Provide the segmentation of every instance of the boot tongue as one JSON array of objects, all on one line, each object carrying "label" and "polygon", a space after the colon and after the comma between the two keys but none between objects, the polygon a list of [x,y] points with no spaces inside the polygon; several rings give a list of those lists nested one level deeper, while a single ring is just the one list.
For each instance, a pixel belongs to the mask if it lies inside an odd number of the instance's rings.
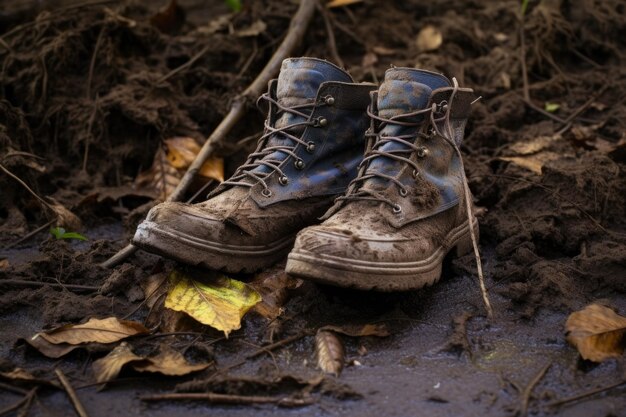
[{"label": "boot tongue", "polygon": [[[377,107],[379,116],[389,119],[396,116],[424,109],[427,105],[433,90],[450,86],[449,80],[443,75],[421,70],[405,68],[393,68],[386,71],[385,78],[378,91]],[[379,172],[395,177],[403,167],[404,163],[388,157],[380,156],[370,161],[368,172]],[[388,124],[379,132],[384,136],[395,136],[417,132],[417,127],[407,127],[394,124]],[[395,151],[409,148],[405,145],[393,141],[385,144],[378,149],[382,151]],[[365,182],[364,187],[379,188],[387,183],[379,178],[373,178]],[[425,118],[421,115],[401,119],[402,121],[419,122]],[[410,154],[406,153],[401,155],[407,158]]]},{"label": "boot tongue", "polygon": [[[322,60],[310,58],[292,58],[284,60],[278,77],[276,89],[276,98],[281,105],[289,107],[314,102],[320,85],[324,82],[333,81],[353,83],[352,77],[344,71],[332,64]],[[306,121],[306,118],[287,112],[282,112],[275,122],[273,127],[280,128],[293,124]],[[294,146],[293,141],[280,134],[276,134],[268,139],[266,147],[277,146]],[[289,155],[277,150],[263,159],[282,160]],[[287,132],[295,136],[300,136],[305,126],[288,129]],[[270,173],[271,169],[262,165],[255,168],[252,172],[263,173]],[[312,110],[306,108],[297,111],[307,114]]]}]

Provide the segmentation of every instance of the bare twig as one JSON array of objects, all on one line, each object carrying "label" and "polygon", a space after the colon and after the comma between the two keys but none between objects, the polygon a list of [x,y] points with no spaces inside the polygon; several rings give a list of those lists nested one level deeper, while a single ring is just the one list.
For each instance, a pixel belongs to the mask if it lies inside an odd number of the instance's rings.
[{"label": "bare twig", "polygon": [[15,241],[2,248],[3,251],[11,248],[29,239],[50,226],[54,223],[54,220],[52,220],[32,231]]},{"label": "bare twig", "polygon": [[[229,112],[205,142],[200,151],[175,189],[167,200],[172,201],[180,201],[191,184],[196,175],[209,156],[213,154],[216,148],[245,113],[247,103],[259,96],[270,80],[279,70],[283,60],[288,57],[302,39],[315,10],[316,0],[302,0],[296,13],[291,22],[285,38],[256,79],[237,97],[233,101]],[[109,268],[115,266],[134,253],[137,249],[134,245],[129,244],[115,255],[101,264],[102,267]]]},{"label": "bare twig", "polygon": [[0,170],[1,170],[14,179],[19,183],[28,191],[40,202],[46,207],[51,210],[54,211],[50,204],[48,203],[39,196],[25,183],[18,177],[7,169],[1,164],[0,165]]},{"label": "bare twig", "polygon": [[3,390],[12,392],[16,394],[27,395],[28,391],[21,388],[15,387],[11,385],[1,382],[0,383],[0,389],[4,389]]},{"label": "bare twig", "polygon": [[553,363],[549,362],[543,367],[541,369],[538,373],[528,384],[525,388],[522,393],[519,414],[522,417],[528,416],[528,407],[532,392],[534,388],[540,381],[544,376]]},{"label": "bare twig", "polygon": [[548,404],[549,407],[562,405],[568,403],[572,402],[604,392],[605,392],[618,387],[626,383],[626,379],[621,381],[616,383],[605,387],[601,387],[576,395],[552,402]]},{"label": "bare twig", "polygon": [[96,60],[98,51],[101,45],[105,28],[104,23],[100,30],[94,49],[90,63],[89,71],[88,76],[86,87],[86,95],[87,99],[91,99],[91,87]]},{"label": "bare twig", "polygon": [[341,67],[344,67],[344,64],[339,54],[337,49],[336,44],[334,33],[330,19],[329,12],[327,8],[318,3],[317,7],[319,11],[323,18],[327,34],[327,41],[331,56],[335,63]]},{"label": "bare twig", "polygon": [[312,397],[304,398],[279,397],[261,396],[250,396],[234,395],[214,393],[171,393],[157,395],[145,396],[139,397],[143,401],[185,400],[200,400],[212,403],[233,404],[275,404],[286,407],[293,407],[306,406],[311,404],[315,401]]},{"label": "bare twig", "polygon": [[520,40],[520,60],[522,72],[523,88],[523,93],[524,99],[528,102],[530,102],[530,98],[528,78],[526,59],[525,35],[524,30],[524,17],[522,16],[520,23],[520,28],[519,32]]},{"label": "bare twig", "polygon": [[77,413],[81,417],[89,417],[89,416],[79,399],[76,393],[64,373],[58,368],[56,368],[55,372],[58,378],[66,392],[69,398]]},{"label": "bare twig", "polygon": [[11,279],[9,280],[0,280],[0,286],[5,285],[23,286],[27,286],[38,287],[47,286],[66,289],[82,290],[93,291],[98,291],[101,287],[93,286],[81,285],[65,284],[45,282],[38,281],[16,280]]},{"label": "bare twig", "polygon": [[18,409],[23,406],[29,406],[37,391],[39,387],[35,387],[26,393],[24,397],[15,403],[5,408],[0,410],[0,416],[3,416],[12,412]]},{"label": "bare twig", "polygon": [[209,45],[206,46],[186,62],[180,66],[169,72],[169,73],[157,80],[156,84],[160,84],[175,75],[191,66],[199,59],[210,50]]}]

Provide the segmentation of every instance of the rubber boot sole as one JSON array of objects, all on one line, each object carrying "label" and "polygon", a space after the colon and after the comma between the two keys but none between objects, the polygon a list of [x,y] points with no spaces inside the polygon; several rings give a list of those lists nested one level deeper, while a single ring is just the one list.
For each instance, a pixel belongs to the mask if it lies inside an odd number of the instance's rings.
[{"label": "rubber boot sole", "polygon": [[294,244],[295,234],[264,245],[252,245],[248,246],[232,245],[222,242],[204,240],[177,231],[150,221],[144,221],[139,225],[131,243],[142,249],[186,264],[217,270],[221,270],[229,273],[252,272],[271,266],[285,257]]},{"label": "rubber boot sole", "polygon": [[[318,254],[300,249],[294,249],[289,255],[285,270],[288,274],[304,278],[316,282],[335,286],[365,290],[373,290],[386,292],[414,290],[433,284],[441,278],[442,264],[445,257],[451,250],[456,249],[456,255],[461,256],[473,250],[468,221],[448,233],[442,245],[435,250],[429,257],[415,262],[391,262],[387,263],[346,258],[325,254]],[[479,234],[477,221],[474,225],[477,240]]]}]

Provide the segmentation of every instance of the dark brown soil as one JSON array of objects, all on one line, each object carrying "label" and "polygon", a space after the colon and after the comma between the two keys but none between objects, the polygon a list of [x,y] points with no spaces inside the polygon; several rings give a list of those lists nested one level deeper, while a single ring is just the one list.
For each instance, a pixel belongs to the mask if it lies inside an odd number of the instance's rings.
[{"label": "dark brown soil", "polygon": [[[196,360],[215,359],[220,368],[236,362],[272,337],[277,340],[326,324],[385,322],[393,335],[386,338],[345,338],[348,359],[361,364],[347,367],[339,378],[310,383],[318,375],[310,335],[268,356],[261,356],[214,380],[210,371],[182,379],[151,378],[130,373],[100,393],[93,386],[78,391],[91,415],[250,415],[250,407],[157,403],[147,406],[136,396],[172,390],[206,390],[234,394],[290,395],[311,390],[319,402],[297,412],[307,415],[518,415],[523,390],[547,362],[553,364],[534,389],[529,408],[534,415],[625,416],[625,386],[558,407],[547,407],[550,402],[624,379],[623,362],[613,360],[597,365],[579,359],[577,352],[565,342],[563,324],[568,314],[599,298],[626,314],[626,72],[626,7],[620,0],[531,1],[522,23],[519,1],[486,2],[453,0],[379,2],[367,0],[345,8],[330,9],[330,19],[342,63],[358,81],[379,81],[389,65],[419,67],[444,72],[483,96],[474,106],[463,149],[470,186],[480,207],[481,245],[496,319],[485,319],[472,255],[446,263],[445,279],[435,287],[413,293],[383,295],[345,291],[305,284],[292,293],[282,320],[271,324],[252,313],[227,342],[212,331],[197,337],[183,335],[133,341],[136,350],[152,351],[164,340]],[[179,1],[187,20],[166,34],[149,23],[160,4],[118,1],[89,4],[70,1],[36,2],[4,1],[0,10],[0,163],[41,196],[50,196],[79,215],[88,243],[57,241],[45,231],[0,254],[9,266],[0,266],[0,371],[19,366],[51,380],[54,365],[63,368],[77,387],[93,382],[90,363],[105,353],[98,347],[74,351],[63,362],[45,359],[21,340],[42,329],[95,316],[146,318],[149,309],[140,307],[146,277],[173,266],[143,252],[111,271],[96,266],[122,247],[154,200],[130,187],[139,172],[148,168],[163,140],[180,134],[202,141],[224,116],[234,95],[243,90],[264,66],[284,34],[297,4],[278,0],[243,1],[243,10],[220,24],[220,17],[230,12],[224,1]],[[7,246],[50,219],[37,200],[13,179],[0,173],[0,246]],[[263,116],[251,107],[246,120],[231,133],[219,150],[229,174],[253,146],[239,141],[261,130]],[[318,12],[297,54],[333,59],[323,18]],[[70,406],[60,392],[43,388],[31,415],[70,414]],[[415,43],[419,31],[429,23],[442,32],[443,44],[432,52],[421,52]],[[539,174],[503,158],[512,157],[544,162]],[[253,410],[260,415],[288,415],[295,411],[263,405]],[[238,36],[259,19],[268,26],[256,36]],[[20,398],[0,388],[0,410]],[[524,29],[525,54],[520,53],[520,26]],[[546,102],[560,105],[555,112],[545,112]],[[528,86],[524,87],[523,61],[527,70]]]}]

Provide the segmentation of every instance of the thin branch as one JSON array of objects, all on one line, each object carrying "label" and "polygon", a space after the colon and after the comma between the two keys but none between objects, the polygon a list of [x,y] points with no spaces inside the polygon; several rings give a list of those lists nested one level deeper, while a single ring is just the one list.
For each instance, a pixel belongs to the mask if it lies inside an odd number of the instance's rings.
[{"label": "thin branch", "polygon": [[572,402],[604,392],[605,392],[618,387],[626,383],[626,379],[621,381],[616,383],[605,387],[601,387],[576,395],[559,400],[553,402],[548,404],[549,407],[556,406]]},{"label": "thin branch", "polygon": [[186,62],[180,66],[169,72],[169,73],[157,80],[156,84],[160,84],[167,80],[173,76],[190,67],[198,60],[209,51],[210,47],[207,45]]},{"label": "thin branch", "polygon": [[3,251],[11,248],[29,239],[50,226],[54,223],[54,220],[52,220],[32,231],[15,241],[2,248]]},{"label": "thin branch", "polygon": [[3,416],[12,412],[18,409],[23,406],[26,406],[30,404],[38,389],[37,386],[26,393],[24,397],[15,403],[5,408],[0,410],[0,416]]},{"label": "thin branch", "polygon": [[528,407],[532,392],[534,388],[541,380],[545,375],[548,370],[551,366],[553,362],[548,362],[528,384],[524,390],[521,397],[520,412],[520,417],[526,417],[528,414]]},{"label": "thin branch", "polygon": [[77,413],[81,417],[89,417],[89,416],[79,399],[76,393],[64,373],[58,368],[56,368],[55,372],[58,378],[66,392],[69,398]]},{"label": "thin branch", "polygon": [[314,403],[313,397],[303,398],[280,397],[262,396],[248,396],[212,393],[172,393],[147,396],[140,396],[141,401],[148,401],[152,402],[156,401],[173,400],[201,400],[211,403],[234,404],[244,405],[247,404],[275,404],[286,407],[297,407],[310,405]]},{"label": "thin branch", "polygon": [[327,34],[327,41],[331,56],[334,61],[338,65],[343,68],[345,66],[338,52],[336,44],[334,32],[332,26],[330,19],[329,12],[327,8],[318,3],[317,7],[319,11],[323,18]]},{"label": "thin branch", "polygon": [[51,210],[54,211],[50,204],[48,203],[39,196],[25,183],[18,177],[7,169],[1,164],[0,165],[0,170],[1,170],[21,184],[24,188],[28,191],[39,201],[46,207]]},{"label": "thin branch", "polygon": [[105,25],[103,24],[100,30],[94,49],[90,63],[89,71],[88,76],[86,87],[86,95],[87,99],[91,99],[91,87],[96,60],[98,51],[101,45],[105,28]]},{"label": "thin branch", "polygon": [[36,281],[18,280],[10,279],[8,280],[0,280],[0,286],[5,285],[23,286],[40,287],[47,286],[57,288],[93,291],[98,291],[101,287],[82,285],[64,284]]},{"label": "thin branch", "polygon": [[[302,39],[315,12],[316,0],[302,0],[296,13],[291,22],[285,38],[256,79],[237,97],[233,101],[229,112],[205,142],[201,149],[172,194],[168,197],[167,201],[180,201],[203,165],[245,113],[247,103],[259,96],[270,80],[279,70],[283,60],[290,55]],[[109,268],[115,266],[134,253],[137,249],[134,245],[129,244],[115,255],[101,264],[102,267]]]}]

